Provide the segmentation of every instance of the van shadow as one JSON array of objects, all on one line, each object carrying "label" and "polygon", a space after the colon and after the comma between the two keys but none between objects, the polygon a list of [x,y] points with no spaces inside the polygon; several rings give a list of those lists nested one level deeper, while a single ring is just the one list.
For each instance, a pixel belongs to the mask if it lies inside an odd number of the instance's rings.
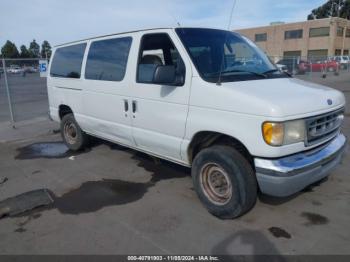
[{"label": "van shadow", "polygon": [[306,188],[299,192],[287,197],[275,197],[263,194],[260,191],[259,198],[259,199],[262,203],[275,206],[282,205],[293,200],[294,199],[304,194],[306,194],[314,191],[315,188],[320,186],[328,180],[328,177],[326,177],[306,187]]},{"label": "van shadow", "polygon": [[[256,230],[246,229],[245,230],[241,230],[231,235],[224,239],[213,247],[211,251],[212,256],[213,255],[225,256],[229,255],[225,261],[242,261],[242,256],[232,257],[240,248],[235,247],[234,250],[230,251],[230,246],[237,245],[242,246],[252,252],[248,255],[255,255],[249,259],[249,261],[272,261],[281,262],[286,261],[281,255],[275,246],[262,232]],[[264,256],[262,260],[261,254]]]}]

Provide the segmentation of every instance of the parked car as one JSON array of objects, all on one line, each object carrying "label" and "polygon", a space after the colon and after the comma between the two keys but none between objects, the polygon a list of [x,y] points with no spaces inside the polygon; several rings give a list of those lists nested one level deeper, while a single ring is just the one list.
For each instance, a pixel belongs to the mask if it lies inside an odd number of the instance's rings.
[{"label": "parked car", "polygon": [[[340,161],[347,141],[340,129],[344,116],[345,99],[343,93],[333,89],[293,78],[280,71],[252,41],[234,32],[221,30],[200,28],[171,28],[139,31],[94,38],[61,45],[54,48],[47,81],[50,115],[54,121],[60,122],[62,138],[69,149],[74,151],[83,149],[92,135],[191,168],[194,187],[200,199],[210,213],[221,218],[235,218],[249,211],[255,204],[258,192],[278,197],[288,196],[327,176]],[[246,63],[233,59],[247,55]],[[230,57],[228,64],[226,56]]]},{"label": "parked car", "polygon": [[288,67],[287,66],[283,64],[277,64],[279,63],[275,64],[278,69],[282,72],[289,73]]},{"label": "parked car", "polygon": [[309,68],[309,63],[299,58],[289,57],[291,58],[286,57],[281,60],[278,61],[277,64],[284,65],[288,68],[287,69],[288,73],[295,75],[296,74],[305,74],[306,70],[307,72]]},{"label": "parked car", "polygon": [[313,72],[326,72],[324,71],[333,72],[339,70],[340,67],[338,62],[334,60],[326,58],[324,59],[314,59],[310,60],[309,65],[309,70]]},{"label": "parked car", "polygon": [[32,67],[26,67],[23,69],[25,73],[35,73],[39,71],[35,68],[33,67]]},{"label": "parked car", "polygon": [[340,69],[347,69],[349,65],[350,61],[348,56],[337,56],[333,57],[333,59],[334,60],[340,65]]},{"label": "parked car", "polygon": [[22,68],[17,66],[12,66],[14,67],[11,67],[7,69],[7,73],[14,74],[19,74],[23,72],[25,70],[23,69]]}]

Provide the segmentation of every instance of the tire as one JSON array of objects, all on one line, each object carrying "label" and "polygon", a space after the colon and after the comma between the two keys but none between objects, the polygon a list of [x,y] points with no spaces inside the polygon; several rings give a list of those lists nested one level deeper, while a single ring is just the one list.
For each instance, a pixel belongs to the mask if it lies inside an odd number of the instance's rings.
[{"label": "tire", "polygon": [[[255,174],[251,165],[239,152],[232,147],[226,146],[218,145],[202,150],[195,158],[192,167],[192,176],[195,189],[201,201],[211,214],[223,219],[230,219],[239,217],[249,211],[256,204],[258,188]],[[220,188],[213,186],[218,180]],[[217,179],[213,184],[211,178]]]},{"label": "tire", "polygon": [[67,114],[62,118],[61,123],[60,130],[61,128],[61,135],[64,142],[69,149],[73,151],[79,151],[83,149],[84,149],[88,142],[88,135],[82,131],[75,119],[73,114]]}]

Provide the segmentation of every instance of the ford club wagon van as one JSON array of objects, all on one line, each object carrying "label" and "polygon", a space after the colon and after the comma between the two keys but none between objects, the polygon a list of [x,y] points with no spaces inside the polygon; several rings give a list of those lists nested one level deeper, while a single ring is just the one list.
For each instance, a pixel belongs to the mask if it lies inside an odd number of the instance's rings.
[{"label": "ford club wagon van", "polygon": [[344,116],[345,100],[343,93],[327,87],[295,79],[277,69],[257,46],[245,37],[231,31],[197,28],[170,28],[137,31],[94,38],[62,45],[55,47],[50,65],[47,83],[51,118],[61,123],[62,138],[70,150],[80,150],[86,146],[90,136],[102,138],[191,168],[194,186],[201,201],[212,214],[221,218],[235,218],[249,211],[255,204],[258,192],[277,197],[290,196],[328,175],[340,161],[346,144],[346,138],[340,131]]}]

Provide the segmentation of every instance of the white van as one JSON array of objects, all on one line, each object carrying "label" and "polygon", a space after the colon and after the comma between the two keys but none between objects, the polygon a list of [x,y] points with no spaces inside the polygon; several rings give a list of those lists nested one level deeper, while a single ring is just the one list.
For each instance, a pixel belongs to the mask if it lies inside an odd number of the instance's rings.
[{"label": "white van", "polygon": [[272,196],[283,197],[291,195],[328,175],[340,161],[347,140],[340,130],[344,115],[345,99],[342,93],[327,87],[295,79],[277,69],[255,44],[239,34],[223,30],[191,28],[168,28],[137,31],[88,39],[55,47],[49,69],[48,86],[50,113],[53,120],[60,122],[63,140],[71,150],[80,150],[86,145],[89,136],[99,137],[191,168],[194,185],[200,199],[211,213],[222,218],[234,218],[243,214],[254,206],[258,191]]}]

